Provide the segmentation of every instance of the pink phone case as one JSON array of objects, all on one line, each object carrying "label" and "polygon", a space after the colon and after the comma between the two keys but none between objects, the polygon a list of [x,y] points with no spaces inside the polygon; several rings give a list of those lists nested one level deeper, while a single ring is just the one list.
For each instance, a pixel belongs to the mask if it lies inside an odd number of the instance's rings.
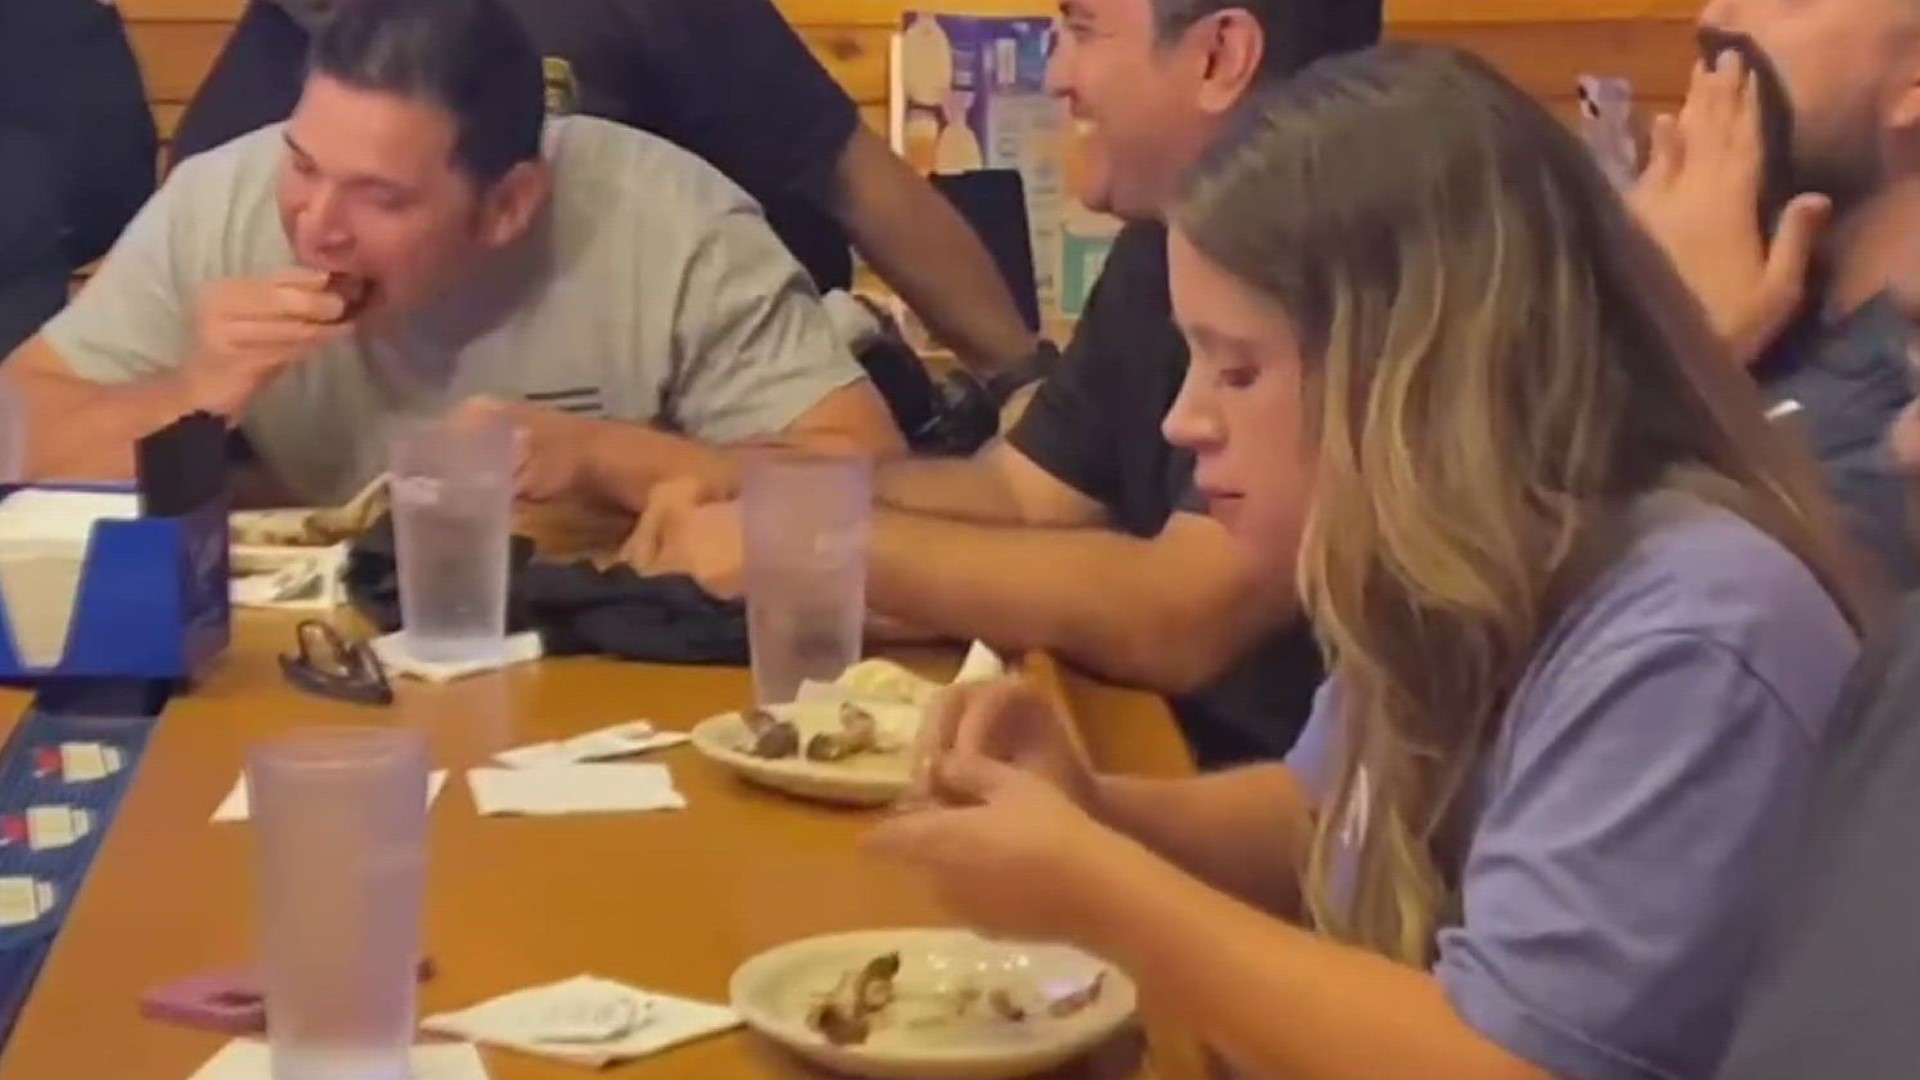
[{"label": "pink phone case", "polygon": [[[150,989],[141,996],[140,1011],[143,1016],[156,1021],[233,1035],[257,1034],[265,1031],[265,1001],[256,971],[238,970],[191,975]],[[419,978],[424,981],[433,977],[434,969],[431,958],[422,958],[418,968]]]}]

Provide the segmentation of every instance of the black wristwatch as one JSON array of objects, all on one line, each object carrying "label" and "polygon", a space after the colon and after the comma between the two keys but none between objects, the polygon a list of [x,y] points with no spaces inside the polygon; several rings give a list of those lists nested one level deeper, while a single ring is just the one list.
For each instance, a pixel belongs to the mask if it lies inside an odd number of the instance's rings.
[{"label": "black wristwatch", "polygon": [[1004,369],[982,380],[982,387],[996,408],[1002,407],[1020,389],[1048,377],[1060,361],[1061,353],[1057,346],[1049,340],[1043,338],[1038,341],[1034,350],[1012,367]]}]

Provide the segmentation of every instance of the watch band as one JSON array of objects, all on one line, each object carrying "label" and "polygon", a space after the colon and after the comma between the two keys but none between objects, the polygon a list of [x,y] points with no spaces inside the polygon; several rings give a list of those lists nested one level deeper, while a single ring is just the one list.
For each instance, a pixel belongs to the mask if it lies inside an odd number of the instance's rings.
[{"label": "watch band", "polygon": [[983,387],[997,407],[1004,405],[1015,393],[1029,384],[1043,380],[1050,375],[1061,359],[1061,351],[1052,341],[1041,338],[1033,350],[1017,364],[994,374],[983,381]]}]

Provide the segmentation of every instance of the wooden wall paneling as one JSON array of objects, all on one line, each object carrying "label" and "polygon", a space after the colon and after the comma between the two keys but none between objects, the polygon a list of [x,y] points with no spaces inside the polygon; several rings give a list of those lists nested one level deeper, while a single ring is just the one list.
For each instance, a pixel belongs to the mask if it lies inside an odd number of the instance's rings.
[{"label": "wooden wall paneling", "polygon": [[1692,22],[1666,21],[1482,24],[1419,23],[1392,27],[1391,35],[1397,39],[1439,41],[1466,48],[1487,59],[1528,92],[1546,98],[1573,97],[1576,77],[1583,74],[1624,76],[1633,82],[1637,98],[1668,100],[1682,98],[1695,53]]},{"label": "wooden wall paneling", "polygon": [[1389,24],[1424,23],[1525,23],[1576,21],[1692,20],[1706,0],[1386,0],[1386,13]]},{"label": "wooden wall paneling", "polygon": [[217,57],[231,29],[231,24],[224,22],[159,21],[134,24],[131,39],[150,101],[176,103],[189,101]]},{"label": "wooden wall paneling", "polygon": [[878,106],[884,113],[888,100],[889,90],[891,29],[853,24],[802,24],[798,26],[799,34],[810,50],[857,103],[863,106]]}]

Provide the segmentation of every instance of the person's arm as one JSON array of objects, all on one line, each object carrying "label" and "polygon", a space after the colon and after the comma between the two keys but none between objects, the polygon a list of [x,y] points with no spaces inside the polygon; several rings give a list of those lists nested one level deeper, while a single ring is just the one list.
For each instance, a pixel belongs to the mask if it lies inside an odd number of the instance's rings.
[{"label": "person's arm", "polygon": [[25,477],[33,482],[130,480],[134,473],[134,443],[195,409],[185,378],[176,373],[151,375],[127,384],[107,385],[79,376],[44,335],[35,335],[5,361],[5,373],[20,397],[26,419]]},{"label": "person's arm", "polygon": [[673,116],[664,133],[715,165],[763,203],[805,204],[839,223],[861,254],[969,366],[986,373],[1020,362],[1034,346],[999,272],[978,236],[947,201],[862,124],[856,104],[815,57],[771,0],[717,0],[664,4],[648,0],[621,0],[631,39],[645,59],[651,78],[640,82],[671,93]]},{"label": "person's arm", "polygon": [[1051,475],[1003,440],[995,440],[968,458],[912,458],[886,464],[877,471],[875,501],[882,506],[918,514],[989,524],[1067,527],[1091,526],[1101,523],[1103,514],[1100,504]]},{"label": "person's arm", "polygon": [[643,509],[653,486],[668,479],[685,478],[697,482],[707,498],[719,498],[737,492],[743,452],[778,447],[823,454],[882,456],[897,452],[898,433],[869,383],[858,382],[829,392],[784,429],[768,437],[746,440],[743,446],[709,445],[648,425],[602,420],[572,420],[582,425],[588,436],[587,482],[593,494],[635,513]]},{"label": "person's arm", "polygon": [[123,480],[133,476],[133,442],[192,410],[184,379],[177,373],[192,345],[192,316],[176,248],[183,237],[181,177],[177,177],[144,206],[79,294],[0,366],[18,389],[26,415],[25,466],[29,480]]},{"label": "person's arm", "polygon": [[1166,692],[1187,692],[1211,681],[1284,612],[1291,601],[1262,586],[1222,527],[1201,515],[1176,514],[1158,536],[1143,540],[1100,527],[1072,529],[992,526],[881,510],[873,519],[868,584],[870,605],[881,614],[952,637],[988,640],[1008,650],[1045,649],[1103,676]]},{"label": "person's arm", "polygon": [[1004,278],[980,238],[955,207],[869,128],[858,124],[841,154],[828,208],[847,231],[855,248],[894,292],[916,312],[938,340],[952,348],[960,361],[984,377],[1016,366],[1035,350],[1036,338],[1023,321]]},{"label": "person's arm", "polygon": [[1269,764],[1246,767],[1194,778],[1156,779],[1108,775],[1097,779],[1099,816],[1106,825],[1130,836],[1195,877],[1270,914],[1297,921],[1301,912],[1299,880],[1312,837],[1312,813],[1300,781],[1288,765]]},{"label": "person's arm", "polygon": [[1480,1034],[1453,1008],[1441,983],[1428,973],[1328,939],[1276,918],[1183,872],[1143,849],[1102,875],[1098,888],[1086,888],[1084,944],[1117,964],[1247,1075],[1307,1080],[1377,1080],[1381,1077],[1444,1077],[1448,1080],[1551,1080],[1551,1075]]}]

